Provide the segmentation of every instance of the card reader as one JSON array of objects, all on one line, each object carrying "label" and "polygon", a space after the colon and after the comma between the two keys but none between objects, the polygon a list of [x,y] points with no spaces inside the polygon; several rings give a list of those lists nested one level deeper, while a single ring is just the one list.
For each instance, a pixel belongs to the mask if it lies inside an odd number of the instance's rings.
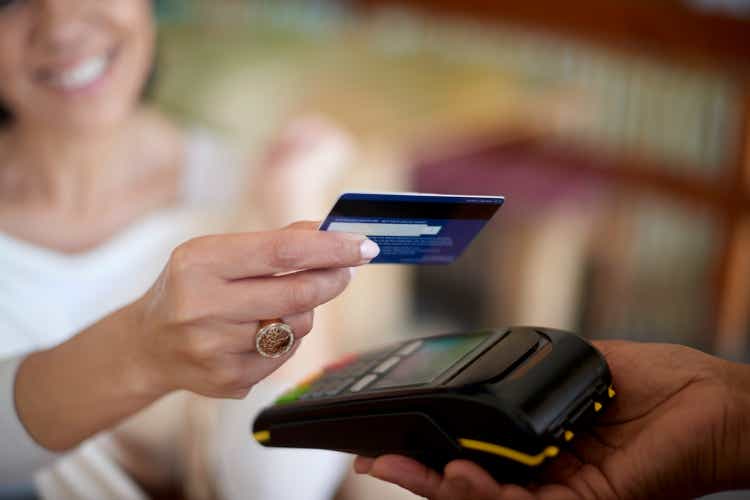
[{"label": "card reader", "polygon": [[552,459],[574,438],[576,431],[587,428],[615,395],[606,360],[592,345],[576,335],[557,330],[529,327],[511,327],[413,339],[383,349],[348,356],[326,367],[279,397],[275,404],[263,410],[253,423],[252,432],[255,439],[264,446],[327,449],[374,457],[386,454],[399,454],[411,457],[439,471],[453,459],[469,459],[481,465],[499,481],[523,483],[528,481],[539,466]]}]

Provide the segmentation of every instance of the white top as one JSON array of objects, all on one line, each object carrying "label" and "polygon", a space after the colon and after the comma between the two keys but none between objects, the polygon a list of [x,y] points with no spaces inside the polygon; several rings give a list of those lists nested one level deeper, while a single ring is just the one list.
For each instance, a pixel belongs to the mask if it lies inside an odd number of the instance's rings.
[{"label": "white top", "polygon": [[[18,419],[14,406],[13,388],[16,369],[26,353],[58,344],[109,313],[141,296],[155,280],[176,245],[196,235],[221,231],[240,201],[242,192],[248,185],[248,173],[243,164],[204,133],[191,133],[188,145],[184,182],[185,203],[182,207],[160,210],[134,223],[114,238],[91,251],[70,255],[35,246],[0,233],[0,444],[0,485],[33,481],[44,498],[138,499],[146,497],[111,456],[107,433],[91,439],[70,454],[57,455],[44,450],[32,440]],[[245,498],[291,498],[295,493],[259,465],[274,461],[258,456],[261,448],[251,442],[248,431],[253,409],[270,398],[274,390],[260,388],[257,395],[241,402],[223,404],[218,422],[225,429],[215,434],[213,447],[237,443],[224,454],[222,448],[204,451],[215,459],[210,476],[237,483],[238,464],[247,471],[253,470],[252,484],[242,484]],[[276,454],[275,470],[294,469],[297,474],[311,463],[294,464],[296,457],[309,462],[304,453],[289,454]],[[305,498],[329,495],[331,489],[315,477],[311,482],[300,481],[300,486],[306,487]],[[215,488],[220,496],[236,493],[236,484],[219,484]],[[328,484],[340,473],[321,475]]]}]

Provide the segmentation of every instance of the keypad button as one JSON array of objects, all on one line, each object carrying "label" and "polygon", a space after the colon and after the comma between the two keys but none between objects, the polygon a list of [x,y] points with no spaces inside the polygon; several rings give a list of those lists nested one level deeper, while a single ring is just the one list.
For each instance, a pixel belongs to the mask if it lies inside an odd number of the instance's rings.
[{"label": "keypad button", "polygon": [[320,397],[324,395],[321,391],[310,391],[306,393],[299,397],[299,400],[304,400],[315,399]]},{"label": "keypad button", "polygon": [[345,378],[347,379],[338,380],[334,383],[330,384],[324,389],[323,389],[326,396],[331,396],[335,395],[339,393],[354,382],[354,378]]},{"label": "keypad button", "polygon": [[331,363],[324,368],[325,371],[338,371],[351,364],[356,361],[359,357],[355,354],[347,355],[340,359]]},{"label": "keypad button", "polygon": [[374,381],[378,377],[374,374],[368,374],[363,377],[351,386],[349,390],[352,392],[358,392],[362,390]]},{"label": "keypad button", "polygon": [[360,360],[349,365],[339,370],[332,372],[331,375],[337,378],[343,378],[352,377],[357,378],[367,373],[370,369],[378,361],[366,360],[362,361]]},{"label": "keypad button", "polygon": [[375,373],[381,374],[386,372],[394,366],[400,362],[401,358],[395,356],[387,359],[378,365],[374,370]]},{"label": "keypad button", "polygon": [[365,360],[372,361],[383,358],[389,354],[395,349],[392,347],[385,349],[381,349],[373,352],[367,353],[361,355],[361,359]]},{"label": "keypad button", "polygon": [[345,389],[355,381],[355,379],[351,377],[345,378],[334,378],[324,377],[311,386],[310,391],[315,393],[317,397],[328,397],[336,395]]},{"label": "keypad button", "polygon": [[407,356],[417,351],[422,345],[423,341],[419,340],[410,343],[405,346],[398,351],[397,354],[403,356]]}]

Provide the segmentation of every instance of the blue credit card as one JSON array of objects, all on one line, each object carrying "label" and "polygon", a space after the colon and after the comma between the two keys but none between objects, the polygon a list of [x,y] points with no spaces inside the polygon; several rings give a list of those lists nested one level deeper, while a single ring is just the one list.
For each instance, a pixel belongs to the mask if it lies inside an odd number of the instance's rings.
[{"label": "blue credit card", "polygon": [[322,224],[319,230],[348,232],[366,235],[380,246],[381,253],[371,262],[376,263],[421,264],[447,264],[456,260],[502,205],[504,201],[503,196],[467,196],[412,193],[343,193]]}]

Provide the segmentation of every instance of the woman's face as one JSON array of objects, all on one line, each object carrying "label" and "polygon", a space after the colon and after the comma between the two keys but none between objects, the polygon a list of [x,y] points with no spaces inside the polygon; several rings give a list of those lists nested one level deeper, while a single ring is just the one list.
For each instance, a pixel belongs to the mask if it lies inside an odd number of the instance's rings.
[{"label": "woman's face", "polygon": [[152,64],[155,34],[151,0],[0,0],[0,100],[19,123],[48,127],[56,127],[65,132],[85,132],[119,124],[127,118],[135,107]]}]

